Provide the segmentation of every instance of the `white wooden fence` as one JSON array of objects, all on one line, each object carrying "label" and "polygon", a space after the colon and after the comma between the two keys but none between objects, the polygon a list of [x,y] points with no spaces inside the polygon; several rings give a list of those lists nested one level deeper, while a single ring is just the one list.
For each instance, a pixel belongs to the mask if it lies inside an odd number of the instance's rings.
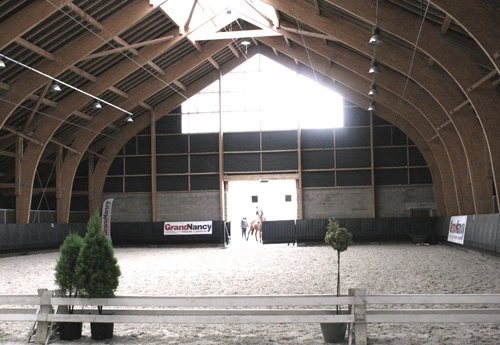
[{"label": "white wooden fence", "polygon": [[[66,298],[58,297],[53,291],[41,289],[39,295],[11,296],[0,296],[0,321],[24,321],[33,322],[36,326],[29,332],[29,338],[34,335],[34,342],[42,344],[47,342],[55,325],[60,322],[149,323],[177,324],[298,323],[346,323],[350,325],[348,333],[350,344],[353,337],[356,345],[367,345],[366,323],[500,323],[500,295],[366,295],[363,289],[350,289],[349,295],[337,297],[333,295],[212,296],[132,297],[119,296],[107,299]],[[60,313],[58,306],[73,305],[77,307],[74,314]],[[336,305],[349,306],[349,314],[336,314]],[[96,306],[103,306],[106,313],[99,316]],[[75,312],[86,307],[84,312]]]}]

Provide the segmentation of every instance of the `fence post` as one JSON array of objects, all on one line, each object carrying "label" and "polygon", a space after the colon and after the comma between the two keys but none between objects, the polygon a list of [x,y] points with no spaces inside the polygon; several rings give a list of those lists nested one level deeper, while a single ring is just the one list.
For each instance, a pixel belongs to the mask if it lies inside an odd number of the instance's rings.
[{"label": "fence post", "polygon": [[[42,289],[38,289],[38,294],[40,297],[40,304],[39,315],[47,315],[52,313],[51,299],[52,295],[52,290]],[[39,344],[45,344],[48,335],[50,323],[45,321],[37,321],[36,332],[35,336],[34,343]],[[46,319],[47,317],[42,318]]]},{"label": "fence post", "polygon": [[354,296],[353,311],[355,321],[354,326],[354,337],[356,345],[367,345],[367,334],[366,311],[366,289],[349,289],[349,295]]}]

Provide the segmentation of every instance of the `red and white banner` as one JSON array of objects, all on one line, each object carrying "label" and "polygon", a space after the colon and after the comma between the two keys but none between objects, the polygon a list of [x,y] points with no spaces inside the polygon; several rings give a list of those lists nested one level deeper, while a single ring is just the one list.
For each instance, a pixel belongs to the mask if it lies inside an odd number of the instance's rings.
[{"label": "red and white banner", "polygon": [[188,221],[184,222],[164,222],[164,235],[208,235],[212,234],[212,230],[213,226],[212,221],[197,221],[193,222]]},{"label": "red and white banner", "polygon": [[103,204],[102,213],[102,228],[107,238],[111,241],[111,216],[113,200],[115,199],[110,198],[112,199],[106,199]]},{"label": "red and white banner", "polygon": [[448,239],[449,242],[455,242],[453,243],[463,244],[464,242],[465,232],[466,226],[467,216],[453,216],[450,221]]}]

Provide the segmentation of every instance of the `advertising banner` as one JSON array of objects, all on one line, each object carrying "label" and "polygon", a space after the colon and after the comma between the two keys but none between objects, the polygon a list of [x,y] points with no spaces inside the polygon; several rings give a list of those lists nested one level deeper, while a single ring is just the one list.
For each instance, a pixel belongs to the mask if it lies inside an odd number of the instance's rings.
[{"label": "advertising banner", "polygon": [[191,222],[188,221],[184,222],[164,222],[164,235],[208,235],[212,234],[212,221],[199,221]]},{"label": "advertising banner", "polygon": [[112,199],[106,199],[103,204],[102,213],[102,228],[107,238],[111,241],[111,216],[113,200],[115,199],[110,198]]},{"label": "advertising banner", "polygon": [[448,239],[449,242],[455,242],[453,243],[463,244],[465,235],[467,216],[453,216],[450,221]]}]

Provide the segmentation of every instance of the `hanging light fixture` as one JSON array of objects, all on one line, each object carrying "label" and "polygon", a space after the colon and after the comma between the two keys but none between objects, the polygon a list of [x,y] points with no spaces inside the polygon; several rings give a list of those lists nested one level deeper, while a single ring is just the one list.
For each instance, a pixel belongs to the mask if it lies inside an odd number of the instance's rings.
[{"label": "hanging light fixture", "polygon": [[369,108],[368,106],[368,111],[376,111],[376,106],[374,101],[372,100],[370,103]]},{"label": "hanging light fixture", "polygon": [[370,96],[378,96],[379,94],[376,84],[372,84],[370,90],[368,94]]},{"label": "hanging light fixture", "polygon": [[51,92],[60,92],[62,91],[60,86],[59,85],[57,81],[53,81],[51,86],[50,89]]},{"label": "hanging light fixture", "polygon": [[371,65],[371,67],[369,71],[369,74],[378,74],[380,73],[380,69],[378,63],[377,64],[376,60],[372,60]]},{"label": "hanging light fixture", "polygon": [[4,63],[3,59],[0,58],[0,69],[2,69],[6,67],[5,62]]},{"label": "hanging light fixture", "polygon": [[369,41],[369,44],[374,45],[382,45],[384,42],[380,34],[380,30],[377,26],[372,32],[372,35]]},{"label": "hanging light fixture", "polygon": [[130,123],[133,122],[133,119],[131,115],[127,115],[125,119],[126,121],[126,122]]},{"label": "hanging light fixture", "polygon": [[101,103],[97,100],[95,100],[95,102],[93,104],[93,108],[97,110],[102,109],[102,107]]}]

